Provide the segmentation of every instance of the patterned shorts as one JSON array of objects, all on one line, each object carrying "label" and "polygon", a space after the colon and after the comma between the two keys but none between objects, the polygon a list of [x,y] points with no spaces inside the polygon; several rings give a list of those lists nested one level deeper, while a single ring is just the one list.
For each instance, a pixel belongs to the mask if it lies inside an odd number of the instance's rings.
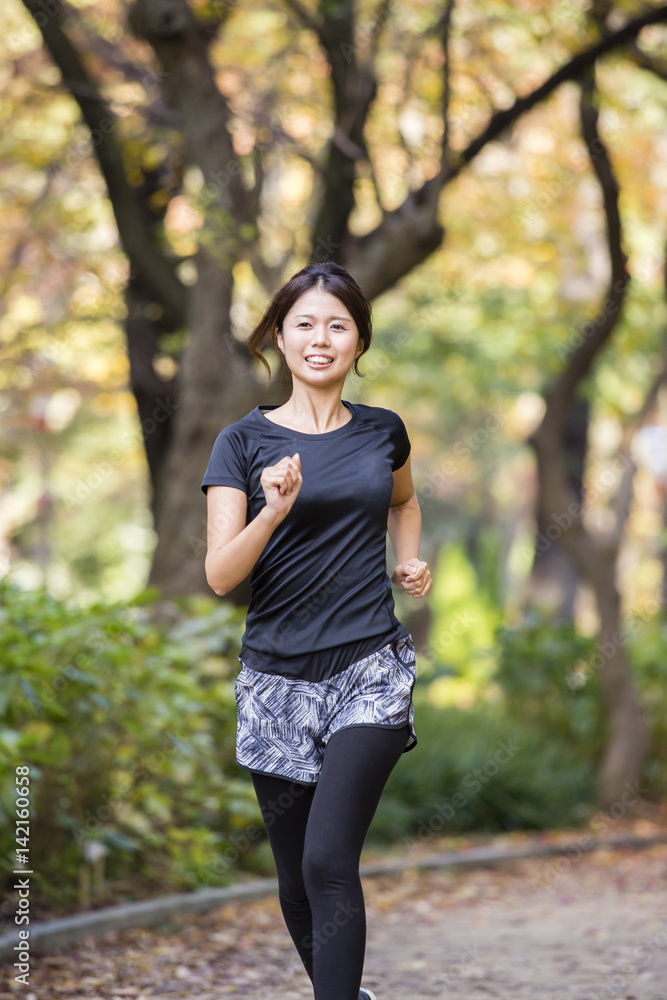
[{"label": "patterned shorts", "polygon": [[409,725],[409,734],[404,753],[417,745],[412,697],[416,673],[416,651],[411,637],[404,637],[390,643],[323,681],[316,682],[253,670],[243,663],[234,690],[238,713],[236,740],[236,762],[246,770],[275,775],[304,784],[317,783],[326,744],[334,733],[352,726],[378,726],[382,728],[397,728]]}]

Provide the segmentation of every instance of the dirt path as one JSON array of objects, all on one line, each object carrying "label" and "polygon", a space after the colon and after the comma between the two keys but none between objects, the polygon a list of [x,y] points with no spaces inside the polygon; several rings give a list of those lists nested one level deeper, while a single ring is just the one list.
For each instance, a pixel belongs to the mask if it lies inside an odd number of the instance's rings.
[{"label": "dirt path", "polygon": [[[641,855],[628,851],[602,851],[568,863],[567,858],[521,862],[497,872],[479,870],[458,876],[436,871],[411,880],[419,889],[415,897],[403,899],[400,915],[383,909],[381,886],[372,900],[365,980],[388,1000],[400,997],[445,997],[463,1000],[530,1000],[667,1000],[667,845],[661,845]],[[390,958],[390,973],[385,976],[380,971]]]},{"label": "dirt path", "polygon": [[[667,1000],[667,844],[643,850],[607,849],[573,858],[554,857],[521,861],[495,869],[412,871],[364,880],[368,929],[364,982],[383,1000],[434,998],[469,1000]],[[166,928],[121,931],[34,961],[29,988],[13,983],[13,973],[7,965],[0,999],[43,1000],[158,1000],[221,1000],[228,997],[262,1000],[312,1000],[312,990],[285,929],[277,899],[231,904],[211,913],[186,917]]]}]

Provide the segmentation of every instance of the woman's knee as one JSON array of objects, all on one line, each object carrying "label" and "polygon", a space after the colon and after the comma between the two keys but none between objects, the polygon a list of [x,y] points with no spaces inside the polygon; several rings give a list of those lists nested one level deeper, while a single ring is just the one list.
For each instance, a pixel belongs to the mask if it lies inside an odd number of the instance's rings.
[{"label": "woman's knee", "polygon": [[276,860],[276,870],[279,896],[287,902],[297,905],[307,902],[307,892],[301,870],[301,858],[292,858],[288,861],[284,858],[279,856]]},{"label": "woman's knee", "polygon": [[282,902],[292,906],[305,906],[309,904],[309,900],[305,884],[303,880],[297,881],[294,880],[284,881],[279,880],[279,885],[278,889],[279,897]]},{"label": "woman's knee", "polygon": [[302,866],[302,873],[306,890],[310,892],[334,885],[336,886],[351,885],[359,881],[359,858],[346,857],[342,852],[323,845],[308,845],[304,851]]}]

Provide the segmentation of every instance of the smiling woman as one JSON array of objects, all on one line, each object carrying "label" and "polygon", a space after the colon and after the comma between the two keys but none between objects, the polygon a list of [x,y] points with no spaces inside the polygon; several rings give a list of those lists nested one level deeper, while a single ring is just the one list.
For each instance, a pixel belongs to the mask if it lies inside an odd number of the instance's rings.
[{"label": "smiling woman", "polygon": [[[359,357],[370,348],[372,333],[371,306],[354,280],[342,266],[327,262],[320,265],[311,265],[296,274],[276,293],[264,314],[247,341],[249,350],[266,367],[270,381],[271,374],[270,367],[260,348],[269,340],[283,354],[283,367],[294,374],[283,348],[285,322],[294,329],[310,330],[317,319],[321,320],[328,329],[349,332],[353,327],[360,349],[353,355],[355,373],[362,377],[357,364]],[[330,351],[322,350],[329,357],[334,357]],[[314,297],[309,295],[312,290],[316,293]],[[310,308],[314,302],[316,309]]]},{"label": "smiling woman", "polygon": [[[260,405],[218,434],[201,487],[208,501],[207,580],[221,597],[250,573],[252,593],[239,658],[242,667],[234,687],[237,710],[236,761],[250,773],[276,862],[281,907],[287,927],[314,988],[315,1000],[355,1000],[373,995],[360,988],[366,933],[364,902],[358,868],[362,846],[388,776],[402,754],[417,746],[412,695],[416,673],[416,651],[410,633],[395,615],[392,582],[416,598],[425,596],[432,584],[427,564],[418,558],[421,518],[410,469],[410,442],[403,419],[392,410],[340,399],[346,377],[371,344],[371,306],[344,267],[328,261],[303,268],[277,292],[247,343],[252,353],[270,369],[260,350],[269,337],[292,375],[292,396],[282,405]],[[387,530],[397,557],[391,580],[386,567]]]}]

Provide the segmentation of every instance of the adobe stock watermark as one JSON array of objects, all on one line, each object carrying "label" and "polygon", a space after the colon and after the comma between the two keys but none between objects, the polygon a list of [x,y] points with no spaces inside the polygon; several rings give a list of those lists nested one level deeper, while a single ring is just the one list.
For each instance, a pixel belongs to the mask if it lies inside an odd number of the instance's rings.
[{"label": "adobe stock watermark", "polygon": [[206,510],[202,515],[200,519],[200,531],[199,535],[189,534],[187,540],[194,554],[199,556],[208,552],[208,534],[209,526],[214,527],[218,531],[226,529],[234,520],[234,511],[228,506],[224,508],[217,507],[215,514],[210,514]]},{"label": "adobe stock watermark", "polygon": [[[233,197],[228,194],[228,188],[238,185],[242,172],[242,165],[238,156],[232,156],[219,170],[206,172],[202,186],[190,196],[194,210],[202,216],[206,225],[207,212],[212,207],[219,207],[226,201],[228,207],[226,211],[231,212]],[[259,126],[256,131],[255,148],[260,151],[273,143],[278,139],[287,137],[284,128],[284,121],[289,116],[274,109],[268,119],[268,124]],[[310,262],[317,263],[332,259],[334,254],[341,246],[340,241],[335,240],[332,233],[317,235],[310,252]],[[230,215],[230,235],[233,230],[235,238],[239,238],[246,244],[250,244],[258,239],[260,235],[255,222],[248,222],[238,227]],[[219,225],[219,218],[215,224]]]},{"label": "adobe stock watermark", "polygon": [[[544,889],[552,887],[562,878],[563,874],[581,859],[585,853],[595,847],[596,839],[590,834],[584,834],[558,858],[542,867],[540,874],[530,881],[533,889]],[[619,799],[610,806],[608,810],[593,817],[590,824],[592,829],[599,837],[626,815],[648,790],[646,787],[640,788],[638,779],[632,786],[628,781],[624,785],[624,790]]]},{"label": "adobe stock watermark", "polygon": [[457,961],[450,965],[445,953],[444,960],[447,965],[447,971],[437,974],[433,979],[433,986],[453,987],[460,984],[457,980],[471,978],[473,969],[480,967],[481,958],[479,949],[479,945],[476,941],[463,948]]},{"label": "adobe stock watermark", "polygon": [[586,675],[596,670],[601,670],[616,654],[619,648],[623,647],[638,629],[641,620],[639,615],[632,615],[622,629],[613,634],[610,640],[596,642],[596,650],[589,660],[578,659],[574,669],[567,672],[565,677],[566,683],[571,692],[581,689],[585,684],[587,679]]},{"label": "adobe stock watermark", "polygon": [[[72,683],[79,682],[94,665],[94,656],[112,640],[126,631],[128,620],[135,623],[140,615],[139,609],[131,606],[123,606],[116,617],[90,632],[82,642],[81,647],[59,671],[51,681],[42,680],[39,686],[32,684],[29,691],[25,691],[21,704],[30,709],[35,717],[41,715],[46,708],[58,702],[66,689]],[[108,683],[113,687],[118,687],[123,682],[112,676]]]},{"label": "adobe stock watermark", "polygon": [[[26,6],[30,19],[24,27],[7,35],[7,42],[10,50],[20,48],[33,40],[35,26],[39,33],[55,18],[59,19],[70,12],[59,0],[31,0]],[[88,129],[88,135],[69,144],[60,162],[69,168],[92,154],[118,126],[118,120],[110,114],[99,117],[96,126]],[[151,68],[142,73],[134,74],[135,79],[148,91],[158,88],[168,73]]]},{"label": "adobe stock watermark", "polygon": [[31,356],[29,360],[29,367],[25,364],[21,370],[20,381],[20,388],[27,389],[33,384],[38,374],[49,365],[54,364],[63,349],[67,344],[70,336],[74,333],[75,324],[67,323],[63,332],[49,330],[49,341]]},{"label": "adobe stock watermark", "polygon": [[[487,408],[485,415],[477,427],[463,435],[455,441],[451,448],[454,454],[465,460],[470,458],[487,444],[492,438],[506,424],[506,418],[498,410]],[[436,469],[419,482],[415,491],[419,500],[426,499],[438,495],[441,485],[450,477],[456,475],[457,467],[453,460],[447,459]]]},{"label": "adobe stock watermark", "polygon": [[279,997],[283,1000],[289,988],[294,986],[294,978],[304,974],[304,967],[297,955],[296,951],[292,951],[289,964],[286,968],[273,968],[271,972],[271,982],[260,987],[253,985],[253,996],[258,1000],[270,1000],[274,997]]},{"label": "adobe stock watermark", "polygon": [[588,10],[589,6],[588,0],[557,0],[552,9],[545,10],[546,16],[554,22],[567,21],[576,16],[580,16]]},{"label": "adobe stock watermark", "polygon": [[420,822],[416,836],[402,838],[408,854],[411,854],[444,828],[446,823],[454,818],[457,810],[464,808],[470,801],[480,793],[488,782],[499,773],[500,769],[508,764],[521,748],[510,736],[509,742],[499,739],[495,752],[480,767],[476,767],[467,772],[460,783],[466,791],[456,791],[449,797],[445,797],[441,802],[432,804],[434,811],[428,819]]},{"label": "adobe stock watermark", "polygon": [[[114,448],[106,459],[99,460],[90,472],[76,480],[71,490],[62,497],[62,502],[68,511],[78,509],[113,474],[114,468],[124,460],[127,454],[126,449]],[[143,418],[140,423],[142,433],[141,438],[142,442],[154,432],[158,425],[169,419],[178,407],[179,403],[166,396],[166,400],[158,400],[152,411],[151,416]],[[125,431],[120,440],[135,443],[137,439],[136,431]]]},{"label": "adobe stock watermark", "polygon": [[365,45],[376,40],[389,19],[396,13],[400,13],[402,6],[399,0],[388,0],[387,4],[381,5],[377,13],[368,18],[361,24],[356,26],[353,45],[348,42],[341,42],[339,47],[344,59],[349,66],[353,59],[353,55]]},{"label": "adobe stock watermark", "polygon": [[[228,846],[220,852],[207,864],[196,871],[199,881],[209,885],[237,865],[241,857],[259,840],[264,836],[264,829],[253,823],[248,825],[239,833],[232,833],[226,838]],[[292,807],[296,800],[300,799],[307,790],[307,786],[294,781],[289,784],[288,788],[280,792],[276,798],[263,803],[261,810],[264,826],[267,830]]]},{"label": "adobe stock watermark", "polygon": [[435,635],[431,635],[423,651],[423,655],[429,657],[445,655],[450,647],[454,644],[457,638],[469,633],[479,619],[466,611],[456,613],[447,628],[440,631]]},{"label": "adobe stock watermark", "polygon": [[124,788],[116,792],[102,796],[102,803],[95,808],[94,813],[88,808],[84,814],[83,822],[72,827],[72,835],[76,843],[81,846],[87,841],[99,839],[99,835],[113,819],[120,805],[128,801],[138,786],[143,782],[154,776],[164,765],[168,756],[176,752],[179,747],[180,737],[168,730],[157,748],[151,751],[140,759],[135,766],[132,780],[127,783]]},{"label": "adobe stock watermark", "polygon": [[362,912],[362,907],[353,905],[349,898],[344,902],[338,899],[331,919],[323,922],[321,926],[313,929],[313,933],[302,938],[302,944],[311,951],[313,956],[317,955],[321,949],[332,939],[336,936],[340,928],[347,925],[356,915]]},{"label": "adobe stock watermark", "polygon": [[[60,0],[37,0],[37,2],[31,2],[28,7],[32,22],[36,25],[38,29],[44,28],[52,18],[61,16],[62,12],[62,6]],[[30,29],[27,27],[11,33],[7,36],[7,43],[11,49],[16,48],[18,44],[27,42],[34,36]]]},{"label": "adobe stock watermark", "polygon": [[572,500],[565,511],[551,512],[549,516],[549,523],[544,530],[537,532],[534,544],[528,541],[522,544],[521,548],[524,556],[538,558],[551,548],[552,544],[560,539],[565,531],[569,530],[576,521],[580,521],[584,514],[587,505],[595,501],[605,494],[624,472],[636,465],[630,453],[622,452],[613,457],[608,467],[602,470],[593,483],[583,488],[581,501]]},{"label": "adobe stock watermark", "polygon": [[652,596],[645,600],[642,606],[628,614],[620,630],[614,632],[610,639],[596,644],[596,651],[589,660],[579,659],[575,665],[575,669],[566,673],[566,682],[571,691],[576,690],[584,686],[586,682],[586,674],[595,670],[601,670],[615,655],[619,647],[624,646],[647,620],[664,606],[667,599],[667,584],[663,580]]},{"label": "adobe stock watermark", "polygon": [[[557,354],[561,361],[565,361],[571,354],[579,348],[598,331],[600,327],[604,325],[608,318],[619,310],[621,303],[614,298],[608,297],[600,308],[593,319],[588,320],[580,329],[573,327],[569,339],[563,343],[558,343],[555,348]],[[619,296],[624,293],[633,278],[628,273],[621,278],[617,279],[612,286],[613,290]]]},{"label": "adobe stock watermark", "polygon": [[[572,183],[581,176],[584,169],[601,154],[605,152],[605,147],[600,140],[594,140],[593,145],[592,156],[585,149],[576,149],[572,154],[571,158],[575,161],[574,168],[560,167],[555,177],[551,180],[541,185],[542,193],[531,199],[528,205],[520,210],[516,215],[513,224],[515,230],[523,236],[528,225],[538,217],[542,212],[555,202]],[[620,120],[616,117],[608,123],[605,131],[612,138],[617,138],[624,131],[627,126],[622,126]]]},{"label": "adobe stock watermark", "polygon": [[278,630],[269,633],[263,632],[258,639],[256,648],[261,652],[270,653],[275,653],[285,648],[298,632],[307,626],[322,607],[328,603],[332,597],[348,586],[351,582],[350,573],[346,570],[339,569],[332,571],[327,570],[323,575],[326,579],[326,583],[321,584],[318,588],[291,607],[289,612],[284,618]]},{"label": "adobe stock watermark", "polygon": [[645,973],[655,962],[656,956],[667,947],[667,930],[657,930],[648,938],[635,948],[632,962],[625,961],[622,967],[623,971],[610,972],[602,988],[589,990],[581,994],[581,1000],[610,1000],[633,997],[635,993],[631,986],[632,979],[636,978],[640,973]]}]

